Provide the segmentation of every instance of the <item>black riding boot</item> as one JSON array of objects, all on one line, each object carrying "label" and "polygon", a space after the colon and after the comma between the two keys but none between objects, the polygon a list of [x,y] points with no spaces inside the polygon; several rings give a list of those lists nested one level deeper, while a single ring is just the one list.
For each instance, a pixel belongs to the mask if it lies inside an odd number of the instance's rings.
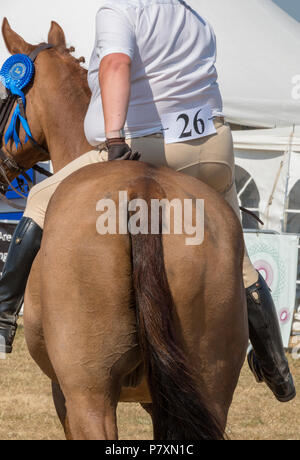
[{"label": "black riding boot", "polygon": [[0,282],[0,352],[5,353],[12,353],[12,345],[17,328],[17,323],[18,315],[22,305],[27,281],[33,261],[40,247],[42,236],[42,230],[32,219],[23,217],[20,221],[14,233],[10,246]]},{"label": "black riding boot", "polygon": [[253,285],[246,289],[248,312],[250,341],[253,347],[248,356],[248,363],[258,382],[264,381],[272,391],[277,399],[282,402],[286,402],[294,398],[296,393],[292,377],[285,354],[277,315],[274,303],[268,287],[263,277],[260,274],[258,281]]}]

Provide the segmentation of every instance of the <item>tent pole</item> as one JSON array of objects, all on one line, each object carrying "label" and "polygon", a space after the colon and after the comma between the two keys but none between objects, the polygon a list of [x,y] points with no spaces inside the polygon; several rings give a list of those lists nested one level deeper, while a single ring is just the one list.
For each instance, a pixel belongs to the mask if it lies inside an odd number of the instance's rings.
[{"label": "tent pole", "polygon": [[287,216],[286,211],[289,207],[289,188],[290,176],[291,158],[293,142],[294,137],[295,133],[295,125],[293,125],[293,128],[289,138],[288,153],[288,166],[287,171],[286,184],[284,202],[284,206],[282,220],[282,232],[286,232],[287,230]]}]

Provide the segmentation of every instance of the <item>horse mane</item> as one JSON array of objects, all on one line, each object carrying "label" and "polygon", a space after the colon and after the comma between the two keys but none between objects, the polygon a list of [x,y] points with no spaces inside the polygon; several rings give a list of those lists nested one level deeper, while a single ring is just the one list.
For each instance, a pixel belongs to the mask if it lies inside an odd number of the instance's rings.
[{"label": "horse mane", "polygon": [[[53,50],[57,52],[61,59],[71,70],[70,75],[74,80],[78,74],[88,88],[87,77],[87,69],[81,66],[81,64],[86,62],[86,59],[82,56],[79,58],[72,56],[72,53],[75,52],[75,47],[71,46],[68,48],[63,45],[53,45],[49,43],[53,47],[47,50],[50,54]],[[31,47],[31,52],[37,47],[47,42],[42,42],[38,44]]]},{"label": "horse mane", "polygon": [[82,56],[79,58],[72,56],[72,53],[75,52],[75,47],[71,46],[68,48],[64,46],[60,45],[61,46],[55,46],[54,49],[56,49],[59,53],[68,63],[72,63],[76,65],[76,69],[79,70],[82,75],[86,78],[87,71],[85,68],[81,66],[81,63],[85,63],[86,61],[85,57]]},{"label": "horse mane", "polygon": [[[74,52],[75,52],[75,47],[73,46],[68,47],[70,48],[62,47],[63,46],[59,47],[62,48],[62,52],[65,53],[69,54],[76,62],[80,64],[81,62],[85,63],[85,57],[81,56],[80,58],[76,58],[70,54]],[[58,46],[57,48],[59,48]]]}]

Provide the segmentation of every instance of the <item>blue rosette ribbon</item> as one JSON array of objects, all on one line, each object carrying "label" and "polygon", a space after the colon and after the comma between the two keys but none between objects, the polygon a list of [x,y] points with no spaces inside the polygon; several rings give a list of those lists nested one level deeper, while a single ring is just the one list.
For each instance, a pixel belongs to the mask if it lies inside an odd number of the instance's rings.
[{"label": "blue rosette ribbon", "polygon": [[[18,96],[22,100],[24,111],[26,107],[26,101],[25,96],[22,90],[24,88],[30,83],[34,75],[34,64],[30,58],[23,54],[16,54],[7,59],[3,65],[0,74],[1,81],[8,90],[14,95]],[[13,114],[9,125],[5,134],[5,143],[7,144],[10,139],[13,139],[17,149],[21,143],[17,130],[18,120],[21,124],[26,134],[25,143],[27,142],[29,137],[33,138],[27,121],[22,115],[20,109],[20,105],[19,102]]]}]

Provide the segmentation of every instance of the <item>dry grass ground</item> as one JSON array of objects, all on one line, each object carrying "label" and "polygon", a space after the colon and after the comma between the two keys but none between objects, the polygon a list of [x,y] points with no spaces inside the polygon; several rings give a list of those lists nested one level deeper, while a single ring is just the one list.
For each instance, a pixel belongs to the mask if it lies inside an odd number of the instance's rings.
[{"label": "dry grass ground", "polygon": [[[42,374],[29,356],[25,344],[22,326],[18,332],[14,354],[6,360],[0,361],[0,440],[62,440],[64,437],[53,406],[49,382]],[[285,404],[278,403],[264,385],[256,384],[246,365],[243,369],[230,413],[227,432],[232,440],[300,440],[300,359],[296,360],[289,356],[290,363],[297,385],[299,396],[292,402]],[[151,439],[152,433],[150,418],[138,404],[120,404],[118,411],[118,420],[120,439]]]}]

